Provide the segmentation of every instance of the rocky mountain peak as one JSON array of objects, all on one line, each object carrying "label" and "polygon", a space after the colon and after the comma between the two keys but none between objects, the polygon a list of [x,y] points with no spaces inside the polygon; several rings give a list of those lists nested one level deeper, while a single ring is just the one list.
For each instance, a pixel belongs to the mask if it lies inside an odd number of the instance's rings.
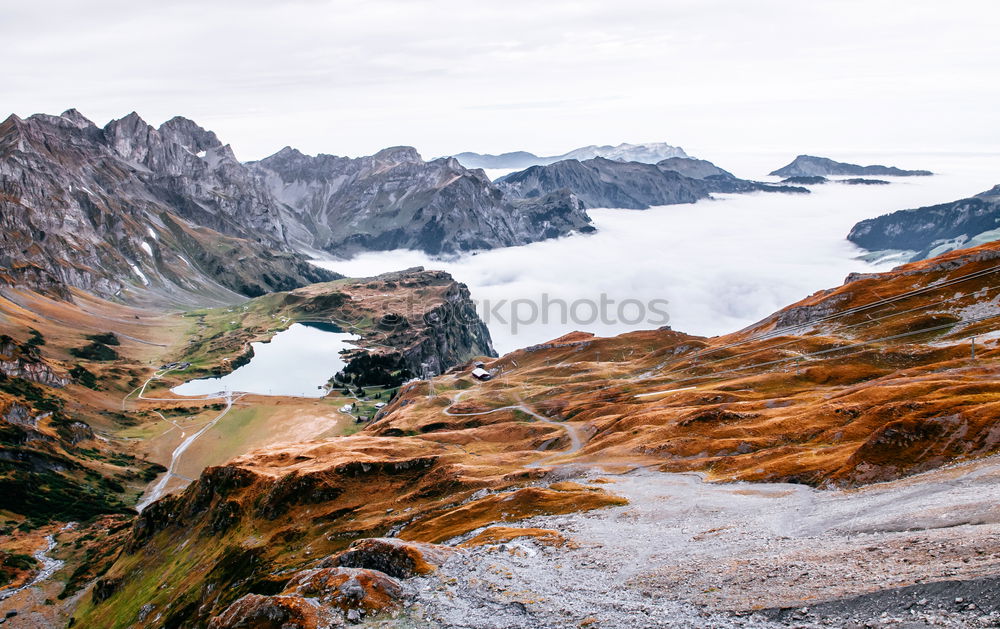
[{"label": "rocky mountain peak", "polygon": [[60,117],[74,124],[79,128],[95,127],[94,123],[83,115],[75,108],[70,108],[63,112]]},{"label": "rocky mountain peak", "polygon": [[380,150],[372,156],[373,160],[377,162],[394,164],[413,163],[423,163],[423,159],[414,147],[404,146],[397,146]]},{"label": "rocky mountain peak", "polygon": [[928,176],[934,174],[926,170],[906,170],[891,166],[875,165],[861,165],[835,161],[829,158],[806,155],[798,155],[792,162],[781,168],[768,174],[783,177],[820,176],[863,176],[868,175],[891,176]]},{"label": "rocky mountain peak", "polygon": [[286,146],[266,159],[297,159],[307,157],[300,151],[290,146]]},{"label": "rocky mountain peak", "polygon": [[103,130],[108,145],[120,156],[133,162],[140,163],[144,162],[149,152],[151,135],[157,134],[156,130],[142,119],[135,111],[124,117],[110,121]]},{"label": "rocky mountain peak", "polygon": [[10,114],[0,125],[0,152],[5,153],[12,150],[18,149],[23,150],[21,128],[25,122],[15,114]]},{"label": "rocky mountain peak", "polygon": [[206,130],[191,120],[181,116],[177,116],[163,123],[158,130],[165,140],[174,142],[183,146],[195,153],[213,148],[219,148],[223,145],[214,132]]},{"label": "rocky mountain peak", "polygon": [[252,165],[260,165],[277,172],[281,172],[291,167],[302,165],[313,160],[313,158],[290,146],[286,146],[277,152],[256,162],[248,162]]},{"label": "rocky mountain peak", "polygon": [[991,188],[991,189],[976,195],[974,197],[983,199],[1000,197],[1000,183]]}]

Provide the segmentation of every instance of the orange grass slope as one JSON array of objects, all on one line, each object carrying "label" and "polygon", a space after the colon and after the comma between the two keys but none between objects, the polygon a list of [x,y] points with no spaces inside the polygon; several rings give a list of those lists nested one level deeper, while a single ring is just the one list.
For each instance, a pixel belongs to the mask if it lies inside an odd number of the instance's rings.
[{"label": "orange grass slope", "polygon": [[[1000,428],[996,427],[1000,398],[995,331],[1000,318],[1000,243],[993,243],[900,267],[888,273],[849,277],[843,286],[817,293],[738,333],[707,339],[665,330],[631,333],[612,338],[595,338],[580,334],[512,353],[486,365],[498,373],[492,382],[476,383],[463,371],[435,380],[436,397],[428,398],[422,385],[413,385],[370,430],[380,434],[420,434],[423,439],[456,442],[456,430],[478,421],[476,430],[511,440],[527,426],[555,428],[511,411],[474,415],[509,405],[524,405],[585,438],[582,449],[563,458],[523,451],[524,461],[655,464],[665,471],[702,471],[715,480],[765,480],[825,484],[860,484],[898,477],[1000,450]],[[972,336],[977,336],[975,360],[972,356]],[[458,408],[462,417],[448,416]]]}]

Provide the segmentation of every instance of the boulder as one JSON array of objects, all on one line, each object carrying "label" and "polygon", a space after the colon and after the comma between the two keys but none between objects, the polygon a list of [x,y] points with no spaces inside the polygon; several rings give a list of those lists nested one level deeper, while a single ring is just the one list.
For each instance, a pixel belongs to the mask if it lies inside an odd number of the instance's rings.
[{"label": "boulder", "polygon": [[430,573],[456,551],[449,547],[428,543],[405,541],[393,538],[370,538],[356,541],[346,550],[325,560],[324,565],[377,570],[397,578],[405,578]]},{"label": "boulder", "polygon": [[323,629],[332,625],[334,621],[332,612],[315,603],[298,596],[269,596],[250,594],[242,597],[233,603],[221,614],[213,618],[208,625],[209,629]]},{"label": "boulder", "polygon": [[360,568],[330,567],[299,572],[287,585],[284,594],[318,600],[325,606],[338,608],[346,612],[353,610],[361,610],[368,614],[398,607],[403,596],[403,590],[398,581],[380,571]]}]

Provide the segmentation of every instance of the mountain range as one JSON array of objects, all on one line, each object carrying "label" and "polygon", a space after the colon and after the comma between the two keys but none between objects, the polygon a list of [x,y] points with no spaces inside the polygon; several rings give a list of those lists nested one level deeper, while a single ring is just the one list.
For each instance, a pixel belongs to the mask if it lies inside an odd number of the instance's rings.
[{"label": "mountain range", "polygon": [[761,191],[774,192],[808,193],[807,189],[795,186],[765,184],[741,179],[705,160],[674,157],[652,164],[636,162],[621,162],[599,157],[583,161],[565,160],[545,166],[535,166],[499,178],[496,183],[508,196],[526,199],[543,197],[564,189],[572,190],[587,208],[613,208],[646,209],[653,206],[695,202],[708,197],[714,192],[728,193]]},{"label": "mountain range", "polygon": [[828,158],[805,155],[799,155],[789,164],[768,174],[773,176],[786,177],[846,176],[931,176],[932,172],[925,170],[907,170],[879,165],[862,166],[849,163],[835,161]]},{"label": "mountain range", "polygon": [[687,158],[682,150],[665,144],[583,147],[546,166],[534,166],[493,183],[481,169],[468,169],[456,157],[425,161],[412,147],[392,147],[366,157],[308,156],[288,146],[268,158],[243,164],[215,134],[180,116],[154,128],[133,112],[100,128],[72,108],[59,116],[40,114],[24,119],[12,115],[0,125],[0,245],[0,283],[29,286],[68,298],[72,288],[133,302],[224,303],[338,277],[306,262],[317,253],[346,258],[363,251],[413,249],[440,255],[511,246],[593,230],[584,207],[644,208],[654,205],[695,202],[714,192],[807,191],[739,179],[709,162]]},{"label": "mountain range", "polygon": [[902,261],[911,261],[932,257],[948,251],[970,247],[1000,239],[1000,184],[987,191],[957,201],[913,209],[901,210],[878,217],[861,221],[854,226],[847,237],[850,241],[873,252],[879,257],[890,255]]},{"label": "mountain range", "polygon": [[138,298],[152,293],[161,299],[193,303],[225,303],[239,300],[241,295],[256,295],[338,277],[316,268],[289,247],[279,209],[265,189],[216,137],[188,120],[174,117],[155,130],[133,113],[100,129],[73,109],[60,116],[36,115],[23,120],[13,115],[0,124],[0,265],[4,270],[1,281],[67,296],[71,286],[102,297]]},{"label": "mountain range", "polygon": [[289,148],[256,163],[244,164],[213,133],[180,116],[154,128],[134,113],[99,128],[74,109],[59,116],[39,114],[23,120],[13,115],[0,124],[0,268],[0,281],[37,288],[67,297],[71,286],[100,296],[194,303],[230,303],[241,298],[333,279],[338,275],[311,266],[301,251],[321,250],[343,256],[362,250],[408,247],[438,254],[515,245],[589,229],[590,220],[573,194],[562,190],[531,200],[509,199],[479,170],[468,170],[452,158],[424,162],[413,148],[399,147],[358,159],[321,155],[311,158]]},{"label": "mountain range", "polygon": [[689,157],[682,148],[663,143],[653,143],[633,144],[623,143],[616,146],[606,145],[601,146],[591,145],[575,149],[561,155],[551,156],[540,156],[524,151],[509,152],[497,155],[468,152],[459,153],[453,156],[468,168],[499,169],[522,169],[537,165],[546,165],[565,160],[577,160],[582,161],[600,157],[616,161],[654,163],[673,157]]},{"label": "mountain range", "polygon": [[452,157],[425,162],[413,147],[391,147],[369,157],[349,158],[322,154],[312,157],[288,147],[270,157],[245,165],[281,209],[290,240],[301,245],[345,257],[364,250],[418,249],[434,255],[520,245],[588,229],[590,220],[572,193],[557,189],[536,199],[525,200],[508,198],[479,169],[467,169]]}]

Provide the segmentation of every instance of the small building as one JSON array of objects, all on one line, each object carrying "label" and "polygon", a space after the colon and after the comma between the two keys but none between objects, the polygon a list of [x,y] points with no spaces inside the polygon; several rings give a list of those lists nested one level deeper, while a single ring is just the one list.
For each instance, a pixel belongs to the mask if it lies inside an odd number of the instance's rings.
[{"label": "small building", "polygon": [[374,406],[376,409],[380,409],[386,406],[386,403],[382,402],[377,402],[379,403],[374,404]]},{"label": "small building", "polygon": [[491,379],[492,375],[482,367],[477,367],[471,371],[471,375],[475,378],[481,381],[486,381]]}]

